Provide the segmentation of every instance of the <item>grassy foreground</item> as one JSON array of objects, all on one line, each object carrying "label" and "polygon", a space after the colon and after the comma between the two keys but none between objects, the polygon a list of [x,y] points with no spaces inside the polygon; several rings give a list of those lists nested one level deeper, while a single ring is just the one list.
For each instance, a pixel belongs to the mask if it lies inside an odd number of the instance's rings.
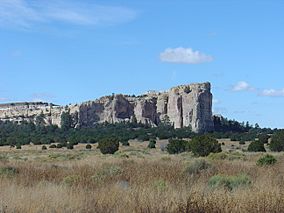
[{"label": "grassy foreground", "polygon": [[267,167],[256,166],[256,161],[263,154],[254,154],[238,152],[215,154],[205,158],[195,158],[189,153],[177,155],[169,155],[159,149],[147,149],[147,143],[130,142],[130,147],[122,147],[115,155],[103,155],[94,147],[89,151],[85,150],[85,145],[78,145],[75,150],[40,150],[40,146],[25,146],[22,150],[18,150],[0,147],[0,212],[29,212],[33,213],[38,212],[141,212],[281,212],[284,208],[284,157],[283,153],[273,154],[278,161],[275,165]]}]

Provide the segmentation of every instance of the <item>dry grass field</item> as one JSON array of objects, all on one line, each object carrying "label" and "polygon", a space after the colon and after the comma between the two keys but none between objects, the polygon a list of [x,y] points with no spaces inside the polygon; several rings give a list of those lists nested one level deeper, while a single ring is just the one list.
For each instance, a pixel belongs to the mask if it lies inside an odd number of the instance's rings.
[{"label": "dry grass field", "polygon": [[[80,212],[84,213],[95,212],[178,212],[284,212],[284,157],[283,153],[273,154],[277,159],[277,164],[267,167],[256,166],[256,161],[262,154],[244,153],[238,143],[225,140],[222,147],[225,152],[211,155],[205,158],[196,158],[189,153],[185,153],[177,155],[170,155],[160,150],[160,145],[167,142],[159,141],[156,149],[147,149],[147,142],[131,142],[129,147],[120,147],[119,151],[113,155],[103,155],[93,146],[92,150],[86,150],[84,145],[78,145],[74,150],[58,149],[41,150],[41,146],[23,146],[22,150],[11,149],[6,147],[0,147],[0,213],[9,212],[19,213],[28,212],[33,213],[56,212]],[[221,179],[226,178],[219,185],[213,181]]]}]

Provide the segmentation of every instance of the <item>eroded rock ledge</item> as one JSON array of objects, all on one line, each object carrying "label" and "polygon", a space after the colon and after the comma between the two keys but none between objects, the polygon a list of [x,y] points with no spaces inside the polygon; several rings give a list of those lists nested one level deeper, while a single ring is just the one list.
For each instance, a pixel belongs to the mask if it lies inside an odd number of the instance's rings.
[{"label": "eroded rock ledge", "polygon": [[105,96],[93,101],[84,102],[80,104],[61,106],[40,102],[32,103],[30,102],[22,103],[0,104],[0,120],[8,120],[16,122],[28,121],[35,122],[37,116],[43,115],[46,124],[52,124],[60,126],[62,112],[69,111],[72,116],[74,127],[90,127],[97,123],[107,122],[112,123],[127,121],[131,122],[135,121],[149,124],[153,126],[157,125],[165,119],[167,119],[177,128],[186,127],[191,126],[192,130],[196,132],[201,132],[213,130],[212,111],[212,96],[210,83],[198,83],[174,87],[165,92],[152,92],[139,96],[131,96],[119,94],[109,96]]}]

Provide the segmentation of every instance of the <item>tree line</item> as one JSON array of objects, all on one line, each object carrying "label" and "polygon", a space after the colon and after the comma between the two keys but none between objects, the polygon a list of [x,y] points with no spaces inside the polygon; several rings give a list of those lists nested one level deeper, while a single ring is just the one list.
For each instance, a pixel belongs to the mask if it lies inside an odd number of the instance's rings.
[{"label": "tree line", "polygon": [[[44,115],[42,114],[35,118],[35,123],[31,122],[25,121],[20,124],[17,124],[10,121],[0,121],[0,146],[8,145],[13,146],[31,144],[39,145],[40,144],[54,144],[52,143],[62,144],[62,146],[67,146],[67,143],[73,145],[80,143],[93,144],[103,140],[114,138],[121,143],[126,145],[130,139],[136,139],[140,141],[147,141],[159,139],[179,139],[192,138],[199,135],[193,132],[192,132],[190,127],[175,129],[166,118],[161,124],[156,127],[152,127],[146,124],[138,123],[134,120],[133,122],[125,122],[113,124],[107,123],[97,124],[92,127],[86,128],[74,128],[72,121],[72,118],[69,112],[64,112],[61,117],[61,128],[55,125],[46,125],[44,121]],[[242,142],[249,141],[253,141],[261,135],[267,135],[280,134],[278,129],[260,128],[258,124],[251,125],[247,122],[239,122],[218,116],[214,116],[214,131],[205,134],[209,137],[218,139],[221,138],[229,138],[233,141],[238,141]],[[278,146],[274,150],[280,150]]]}]

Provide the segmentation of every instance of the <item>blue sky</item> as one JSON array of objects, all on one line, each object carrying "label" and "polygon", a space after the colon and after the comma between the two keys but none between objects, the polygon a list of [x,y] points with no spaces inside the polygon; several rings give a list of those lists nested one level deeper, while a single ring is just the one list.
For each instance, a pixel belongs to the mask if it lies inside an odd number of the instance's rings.
[{"label": "blue sky", "polygon": [[165,90],[175,85],[208,81],[212,82],[212,92],[214,96],[214,112],[232,118],[242,121],[258,122],[261,126],[284,128],[284,116],[282,116],[284,103],[284,12],[284,1],[278,0],[149,0],[138,1],[122,0],[80,0],[0,0],[0,103],[19,101],[32,101],[41,100],[60,104],[77,103],[113,93],[139,94],[151,90]]}]

